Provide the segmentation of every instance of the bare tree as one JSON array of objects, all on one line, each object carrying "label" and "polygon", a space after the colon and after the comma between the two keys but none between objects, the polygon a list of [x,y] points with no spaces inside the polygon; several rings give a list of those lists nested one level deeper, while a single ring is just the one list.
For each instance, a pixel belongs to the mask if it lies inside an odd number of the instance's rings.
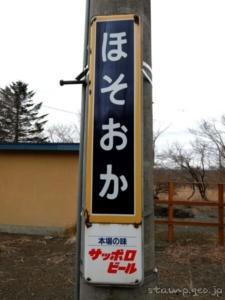
[{"label": "bare tree", "polygon": [[[160,162],[159,155],[157,147],[157,142],[160,137],[164,134],[169,127],[170,126],[168,126],[161,128],[159,127],[153,130],[153,157],[154,167],[156,167],[160,166]],[[164,182],[156,182],[155,180],[153,187],[153,193],[154,199],[158,199],[159,194],[166,193],[168,190],[168,184]]]},{"label": "bare tree", "polygon": [[212,161],[214,158],[214,164],[218,167],[220,171],[225,172],[225,115],[222,115],[222,116],[220,121],[212,119],[208,120],[204,120],[204,119],[200,122],[199,127],[196,129],[190,129],[189,132],[198,137],[203,141],[208,144],[208,148],[210,149],[211,153],[211,157]]},{"label": "bare tree", "polygon": [[155,200],[159,199],[159,195],[161,194],[168,193],[168,183],[166,182],[154,182],[153,189],[153,195],[154,199],[157,199]]},{"label": "bare tree", "polygon": [[207,200],[207,191],[208,185],[206,181],[206,169],[209,164],[208,145],[202,141],[197,138],[191,145],[190,149],[184,149],[180,144],[176,143],[171,146],[168,150],[163,153],[163,158],[167,166],[177,169],[181,170],[184,177],[184,180],[192,184],[193,191],[189,198],[190,199],[194,195],[196,187],[197,188],[203,200]]},{"label": "bare tree", "polygon": [[61,124],[57,124],[50,126],[52,127],[47,128],[46,132],[48,136],[49,141],[52,143],[72,143],[79,142],[79,128],[77,124],[74,123],[69,125]]},{"label": "bare tree", "polygon": [[166,132],[167,129],[168,131],[169,125],[167,126],[162,128],[158,127],[159,128],[154,129],[153,134],[153,157],[154,165],[157,165],[157,161],[156,163],[159,153],[158,155],[157,143],[158,139]]}]

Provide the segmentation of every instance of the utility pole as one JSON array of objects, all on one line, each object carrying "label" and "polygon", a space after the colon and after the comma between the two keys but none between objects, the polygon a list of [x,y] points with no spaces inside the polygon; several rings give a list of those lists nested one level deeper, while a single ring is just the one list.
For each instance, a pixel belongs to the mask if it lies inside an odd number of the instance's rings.
[{"label": "utility pole", "polygon": [[[154,223],[152,183],[153,164],[152,141],[152,101],[151,70],[151,19],[150,0],[87,0],[87,7],[89,8],[88,23],[90,26],[93,16],[124,15],[130,14],[139,16],[142,24],[141,40],[142,52],[142,60],[147,69],[143,70],[142,83],[142,118],[143,122],[142,126],[143,150],[142,162],[143,170],[143,209],[142,216],[144,231],[144,255],[143,259],[144,279],[142,284],[132,287],[118,287],[117,285],[109,286],[99,286],[89,283],[83,279],[81,273],[80,283],[80,294],[76,300],[126,300],[129,296],[133,299],[144,300],[154,300],[154,295],[148,291],[154,286],[155,275],[154,272],[155,265],[154,258]],[[81,245],[84,245],[84,233],[82,233]],[[81,271],[82,273],[82,255],[81,257]],[[82,117],[86,119],[84,115]],[[83,227],[85,226],[83,222]]]}]

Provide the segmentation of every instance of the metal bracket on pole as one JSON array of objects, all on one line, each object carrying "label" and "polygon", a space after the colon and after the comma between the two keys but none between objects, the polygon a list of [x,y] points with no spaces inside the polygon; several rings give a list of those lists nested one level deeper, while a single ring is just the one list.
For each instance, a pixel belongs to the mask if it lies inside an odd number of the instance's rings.
[{"label": "metal bracket on pole", "polygon": [[[142,72],[144,76],[151,85],[152,85],[152,70],[150,65],[144,61],[143,62]],[[148,74],[147,72],[148,70]]]},{"label": "metal bracket on pole", "polygon": [[92,226],[92,222],[91,224],[89,219],[90,217],[88,210],[85,209],[84,212],[85,224],[87,227],[88,228]]},{"label": "metal bracket on pole", "polygon": [[76,80],[71,80],[63,81],[65,80],[60,80],[60,86],[67,85],[75,84],[79,84],[86,85],[87,81],[86,83],[86,74],[87,76],[89,69],[87,65],[82,72],[74,79]]}]

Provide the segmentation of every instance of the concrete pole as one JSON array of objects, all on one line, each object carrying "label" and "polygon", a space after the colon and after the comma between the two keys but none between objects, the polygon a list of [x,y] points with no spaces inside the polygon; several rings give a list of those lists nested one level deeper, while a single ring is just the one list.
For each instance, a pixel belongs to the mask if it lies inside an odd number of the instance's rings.
[{"label": "concrete pole", "polygon": [[[144,207],[143,211],[144,219],[144,281],[143,286],[132,288],[104,287],[99,287],[87,284],[82,278],[80,282],[80,300],[127,300],[129,296],[133,299],[144,300],[153,300],[155,295],[148,293],[148,288],[154,287],[154,266],[154,218],[153,213],[152,180],[153,161],[152,144],[152,88],[148,81],[143,79],[143,156],[144,178],[143,186],[144,188]],[[151,66],[151,49],[150,4],[150,0],[90,0],[90,5],[89,20],[96,15],[130,14],[136,14],[140,16],[142,20],[142,46],[143,52],[142,54],[143,60]]]}]

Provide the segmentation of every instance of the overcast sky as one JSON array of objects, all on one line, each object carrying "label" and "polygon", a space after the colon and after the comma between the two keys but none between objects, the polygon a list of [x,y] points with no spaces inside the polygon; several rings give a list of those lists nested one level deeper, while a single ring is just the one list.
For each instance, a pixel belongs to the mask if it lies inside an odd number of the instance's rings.
[{"label": "overcast sky", "polygon": [[[164,144],[175,139],[186,140],[184,133],[188,128],[196,126],[196,122],[204,118],[219,118],[224,111],[225,89],[224,79],[225,65],[225,41],[224,37],[225,25],[225,0],[152,0],[152,54],[153,76],[154,118],[156,126],[162,128],[171,125],[160,142]],[[81,94],[80,86],[70,86],[60,87],[58,83],[60,79],[72,79],[82,70],[83,54],[83,40],[85,5],[85,0],[0,0],[0,35],[1,39],[0,56],[0,88],[18,79],[27,82],[30,88],[36,91],[35,101],[43,101],[43,112],[48,112],[50,124],[58,122],[63,123],[72,123],[76,118],[76,113],[80,110]]]}]

